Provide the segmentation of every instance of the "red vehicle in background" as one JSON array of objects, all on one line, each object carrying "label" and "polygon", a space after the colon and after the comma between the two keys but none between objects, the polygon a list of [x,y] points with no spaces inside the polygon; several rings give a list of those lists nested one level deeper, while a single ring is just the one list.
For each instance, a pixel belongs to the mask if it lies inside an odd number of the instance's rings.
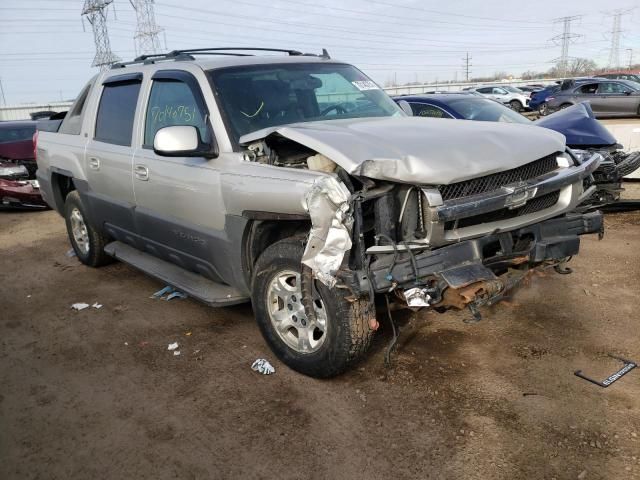
[{"label": "red vehicle in background", "polygon": [[35,209],[44,209],[48,208],[41,196],[39,188],[35,175],[37,168],[35,157],[35,141],[37,121],[10,121],[8,122],[0,122],[0,208]]}]

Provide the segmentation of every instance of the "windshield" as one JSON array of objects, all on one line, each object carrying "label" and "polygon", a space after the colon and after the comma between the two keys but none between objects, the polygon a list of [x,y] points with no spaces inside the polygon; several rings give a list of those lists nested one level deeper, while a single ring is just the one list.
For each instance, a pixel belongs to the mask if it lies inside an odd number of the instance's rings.
[{"label": "windshield", "polygon": [[299,122],[336,119],[374,117],[403,116],[402,110],[371,80],[353,66],[344,64],[330,64],[309,63],[305,64],[276,64],[235,67],[213,70],[209,74],[222,108],[237,140],[243,135],[265,128]]},{"label": "windshield", "polygon": [[451,99],[447,101],[448,105],[467,120],[514,123],[531,124],[530,120],[523,116],[495,101],[486,98],[468,97]]}]

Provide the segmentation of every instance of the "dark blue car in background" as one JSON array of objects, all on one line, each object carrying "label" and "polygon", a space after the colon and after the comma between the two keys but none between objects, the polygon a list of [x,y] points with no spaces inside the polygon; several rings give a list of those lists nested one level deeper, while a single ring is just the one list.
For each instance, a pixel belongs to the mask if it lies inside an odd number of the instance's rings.
[{"label": "dark blue car in background", "polygon": [[619,200],[622,189],[622,178],[640,167],[640,152],[629,154],[622,151],[616,140],[611,134],[595,117],[589,103],[582,103],[540,119],[534,122],[496,101],[464,92],[443,93],[399,96],[393,98],[397,102],[405,102],[410,106],[413,116],[434,118],[515,123],[547,128],[565,135],[567,145],[579,159],[583,154],[586,158],[594,151],[600,153],[604,159],[593,175],[598,188],[593,197],[586,203],[590,206],[597,206]]}]

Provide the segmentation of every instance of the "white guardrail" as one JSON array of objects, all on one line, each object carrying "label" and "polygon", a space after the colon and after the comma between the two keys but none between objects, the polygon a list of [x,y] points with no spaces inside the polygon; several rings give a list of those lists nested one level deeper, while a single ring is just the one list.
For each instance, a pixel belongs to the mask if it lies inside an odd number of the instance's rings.
[{"label": "white guardrail", "polygon": [[382,88],[390,95],[399,95],[418,94],[433,91],[449,91],[453,92],[462,90],[469,87],[475,87],[481,85],[486,86],[490,85],[501,86],[505,85],[520,86],[535,84],[551,84],[560,79],[550,78],[552,79],[511,80],[507,80],[488,82],[468,82],[446,83],[432,83],[416,85],[407,85],[388,87]]},{"label": "white guardrail", "polygon": [[73,102],[68,101],[58,102],[41,103],[1,106],[0,109],[0,121],[27,120],[31,119],[30,114],[33,113],[43,111],[50,111],[59,112],[68,111]]}]

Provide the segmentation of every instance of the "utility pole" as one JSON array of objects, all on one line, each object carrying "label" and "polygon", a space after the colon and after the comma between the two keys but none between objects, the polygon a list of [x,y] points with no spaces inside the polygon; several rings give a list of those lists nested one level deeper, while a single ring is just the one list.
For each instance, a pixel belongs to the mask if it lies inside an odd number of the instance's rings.
[{"label": "utility pole", "polygon": [[129,0],[132,6],[136,12],[137,22],[136,32],[134,38],[136,55],[156,54],[160,52],[160,47],[159,34],[164,30],[156,24],[154,9],[154,0]]},{"label": "utility pole", "polygon": [[572,22],[581,18],[581,16],[568,16],[566,17],[561,17],[554,20],[554,23],[562,23],[563,27],[563,33],[555,36],[552,39],[556,44],[561,46],[561,53],[560,57],[556,59],[557,69],[561,76],[566,76],[568,68],[569,58],[569,45],[573,39],[577,38],[581,35],[573,34],[571,32],[571,24]]},{"label": "utility pole", "polygon": [[467,83],[469,82],[470,74],[470,68],[472,65],[469,61],[473,58],[469,56],[469,52],[467,52],[465,57],[462,59],[465,63],[463,65],[464,70],[465,74],[465,78]]},{"label": "utility pole", "polygon": [[106,9],[114,0],[85,0],[81,16],[86,16],[92,27],[96,51],[92,66],[99,67],[102,71],[108,68],[114,63],[120,61],[120,58],[114,54],[111,50],[107,27],[107,22]]},{"label": "utility pole", "polygon": [[630,48],[625,49],[629,52],[629,61],[628,68],[630,72],[632,71],[633,61],[633,50],[634,49]]}]

